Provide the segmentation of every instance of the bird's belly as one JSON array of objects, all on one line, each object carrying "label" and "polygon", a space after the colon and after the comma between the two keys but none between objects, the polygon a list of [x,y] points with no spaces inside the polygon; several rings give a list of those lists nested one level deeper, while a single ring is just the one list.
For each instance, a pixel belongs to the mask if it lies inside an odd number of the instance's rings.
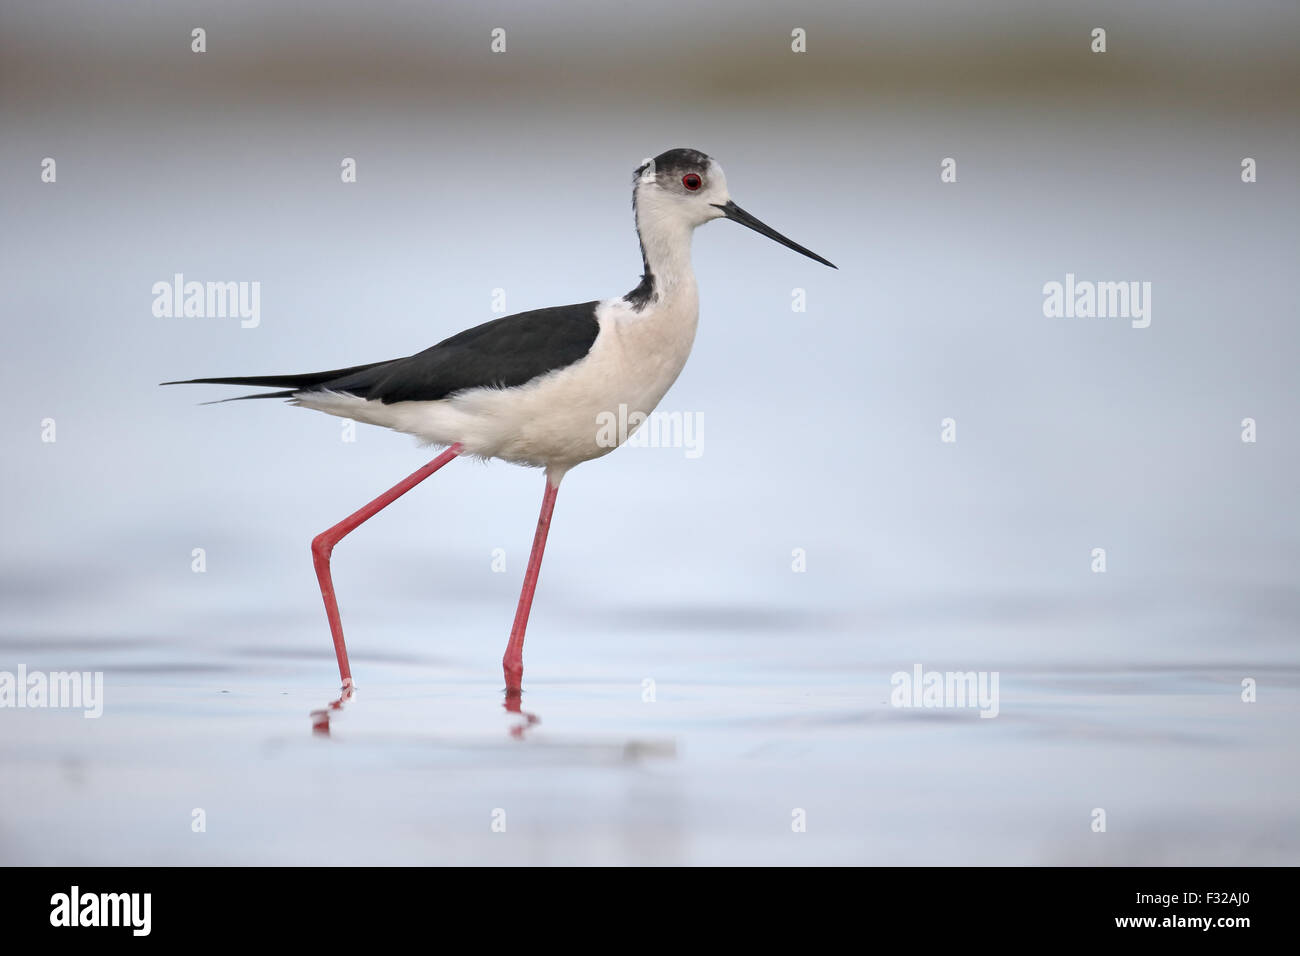
[{"label": "bird's belly", "polygon": [[569,368],[558,370],[523,386],[507,389],[477,389],[460,394],[440,404],[451,406],[439,418],[449,413],[461,419],[457,432],[468,453],[524,464],[567,467],[608,454],[624,442],[656,407],[680,371],[680,365],[672,362],[630,366],[610,350],[597,350]]}]

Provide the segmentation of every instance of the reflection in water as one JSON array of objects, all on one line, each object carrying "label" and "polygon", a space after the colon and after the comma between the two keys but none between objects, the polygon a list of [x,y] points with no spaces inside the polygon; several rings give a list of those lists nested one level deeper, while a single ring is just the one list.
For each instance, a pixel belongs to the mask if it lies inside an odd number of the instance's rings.
[{"label": "reflection in water", "polygon": [[[355,686],[349,679],[341,688],[340,696],[319,709],[311,711],[311,730],[314,735],[330,736],[330,719],[355,698]],[[509,735],[516,739],[523,739],[527,730],[540,723],[540,719],[535,713],[522,711],[522,689],[506,687],[503,707],[507,713],[519,715],[522,719],[510,727]]]},{"label": "reflection in water", "polygon": [[349,680],[342,685],[340,696],[320,709],[311,711],[312,733],[316,735],[329,736],[330,732],[330,720],[333,712],[341,712],[346,704],[353,700],[355,693],[355,685]]},{"label": "reflection in water", "polygon": [[540,723],[540,718],[534,713],[522,711],[522,688],[507,686],[505,691],[504,708],[508,713],[520,715],[523,719],[511,727],[509,732],[511,736],[517,739],[522,739],[529,728]]}]

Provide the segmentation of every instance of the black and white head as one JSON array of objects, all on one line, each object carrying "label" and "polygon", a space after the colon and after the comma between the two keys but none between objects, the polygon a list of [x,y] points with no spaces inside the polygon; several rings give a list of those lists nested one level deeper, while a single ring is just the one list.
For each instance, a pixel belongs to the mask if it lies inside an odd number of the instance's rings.
[{"label": "black and white head", "polygon": [[822,264],[836,268],[832,263],[782,235],[741,208],[731,199],[723,170],[715,160],[700,151],[687,148],[675,148],[645,161],[637,168],[634,186],[634,201],[639,223],[671,231],[682,229],[688,231],[715,219],[726,218],[746,226]]}]

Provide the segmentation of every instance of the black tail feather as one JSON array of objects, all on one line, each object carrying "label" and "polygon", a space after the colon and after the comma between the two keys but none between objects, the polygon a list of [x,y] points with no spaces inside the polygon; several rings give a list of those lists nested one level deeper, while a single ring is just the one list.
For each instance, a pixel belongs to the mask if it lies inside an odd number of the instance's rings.
[{"label": "black tail feather", "polygon": [[[199,403],[200,405],[219,404],[227,402],[255,399],[291,398],[298,393],[298,390],[290,390],[286,391],[258,393]],[[184,383],[163,383],[166,384],[186,384]]]},{"label": "black tail feather", "polygon": [[387,361],[347,368],[306,374],[204,378],[159,383],[163,385],[186,384],[218,384],[275,387],[292,390],[286,393],[271,393],[243,397],[253,398],[272,397],[287,397],[295,391],[326,385],[331,382],[382,365],[389,364]]}]

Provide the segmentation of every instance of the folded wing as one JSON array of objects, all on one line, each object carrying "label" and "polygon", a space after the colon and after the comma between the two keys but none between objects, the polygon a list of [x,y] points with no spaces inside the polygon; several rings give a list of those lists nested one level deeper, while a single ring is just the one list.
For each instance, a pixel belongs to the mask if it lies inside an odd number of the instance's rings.
[{"label": "folded wing", "polygon": [[453,336],[424,351],[405,358],[328,371],[302,374],[203,378],[162,384],[225,384],[279,388],[286,390],[238,397],[239,399],[288,398],[307,391],[336,391],[389,404],[406,401],[436,401],[466,389],[486,387],[505,388],[523,385],[535,378],[578,361],[587,354],[599,331],[595,301],[586,303],[535,310],[493,320]]}]

